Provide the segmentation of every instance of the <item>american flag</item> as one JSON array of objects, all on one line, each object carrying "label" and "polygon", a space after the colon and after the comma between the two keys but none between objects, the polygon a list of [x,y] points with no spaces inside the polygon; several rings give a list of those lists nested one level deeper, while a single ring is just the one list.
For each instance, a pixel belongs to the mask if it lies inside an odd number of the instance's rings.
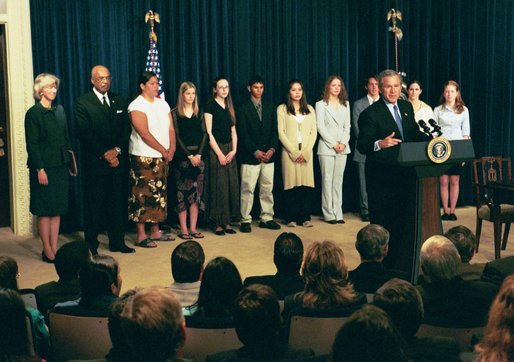
[{"label": "american flag", "polygon": [[165,95],[163,91],[163,84],[161,76],[159,57],[156,41],[153,36],[150,36],[150,46],[148,51],[145,71],[149,71],[154,72],[157,76],[159,84],[159,90],[158,97],[165,99]]}]

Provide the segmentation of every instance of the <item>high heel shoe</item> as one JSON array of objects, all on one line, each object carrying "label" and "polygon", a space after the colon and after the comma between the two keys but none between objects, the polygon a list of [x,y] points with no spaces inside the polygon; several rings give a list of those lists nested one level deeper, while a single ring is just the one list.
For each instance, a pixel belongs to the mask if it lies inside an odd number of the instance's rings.
[{"label": "high heel shoe", "polygon": [[42,254],[42,260],[47,263],[53,264],[54,263],[54,259],[52,259],[48,258],[43,249],[41,256]]}]

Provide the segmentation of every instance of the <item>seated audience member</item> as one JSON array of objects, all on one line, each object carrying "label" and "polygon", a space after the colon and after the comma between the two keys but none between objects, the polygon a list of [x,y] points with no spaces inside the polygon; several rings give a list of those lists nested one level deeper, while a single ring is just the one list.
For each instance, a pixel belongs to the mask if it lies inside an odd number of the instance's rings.
[{"label": "seated audience member", "polygon": [[310,246],[306,254],[302,270],[302,275],[305,282],[305,286],[303,291],[285,298],[284,315],[286,320],[289,316],[290,312],[297,307],[303,307],[317,309],[348,309],[349,313],[361,305],[366,303],[366,298],[364,294],[355,292],[352,285],[348,279],[348,272],[345,263],[343,251],[334,243],[330,241],[319,242],[315,241]]},{"label": "seated audience member", "polygon": [[390,317],[407,344],[407,350],[409,359],[415,361],[458,361],[460,352],[458,343],[454,339],[442,337],[416,337],[416,334],[423,320],[424,311],[421,297],[417,289],[410,283],[404,280],[395,278],[386,282],[375,294],[373,304],[385,311]]},{"label": "seated audience member", "polygon": [[493,260],[489,262],[485,265],[481,280],[492,283],[498,286],[501,286],[505,278],[510,275],[514,274],[514,256],[507,256],[500,259]]},{"label": "seated audience member", "polygon": [[405,349],[405,343],[390,317],[381,309],[372,305],[366,305],[359,310],[353,313],[347,321],[342,326],[337,335],[333,345],[332,362],[354,362],[361,361],[392,362],[407,361]]},{"label": "seated audience member", "polygon": [[270,287],[258,284],[253,284],[240,292],[235,301],[234,320],[237,336],[244,346],[242,348],[219,353],[208,357],[206,361],[238,361],[249,360],[276,361],[287,360],[289,361],[315,355],[313,351],[309,349],[296,349],[290,348],[280,342],[279,332],[280,328],[280,309],[277,298],[274,292]]},{"label": "seated audience member", "polygon": [[184,308],[184,312],[188,315],[193,315],[194,317],[211,318],[232,318],[235,298],[243,287],[241,277],[239,271],[232,261],[224,257],[217,257],[209,262],[204,270],[197,303],[189,308]]},{"label": "seated audience member", "polygon": [[15,290],[0,288],[0,361],[39,361],[35,356],[30,357],[30,347],[27,330],[27,325],[25,319],[26,312],[24,303],[20,295]]},{"label": "seated audience member", "polygon": [[514,276],[509,276],[504,281],[490,309],[487,323],[482,340],[476,347],[476,351],[479,355],[478,361],[497,361],[501,362],[514,361]]},{"label": "seated audience member", "polygon": [[274,244],[274,263],[277,269],[276,275],[255,276],[249,277],[245,279],[244,283],[245,287],[254,284],[259,284],[266,285],[272,288],[276,294],[279,300],[283,300],[287,296],[304,290],[304,282],[300,274],[300,270],[303,257],[303,245],[301,240],[296,234],[285,232],[279,235]]},{"label": "seated audience member", "polygon": [[377,224],[370,224],[361,229],[357,235],[355,246],[360,255],[361,263],[357,268],[349,272],[349,277],[356,291],[367,293],[373,293],[388,280],[394,278],[408,279],[409,276],[405,272],[386,269],[382,262],[387,255],[389,239],[389,232],[384,228]]},{"label": "seated audience member", "polygon": [[[35,349],[37,354],[42,357],[47,357],[49,348],[49,336],[48,329],[45,323],[43,315],[38,310],[31,307],[25,307],[26,311],[30,314],[35,336]],[[0,256],[0,288],[12,290],[18,293],[19,290],[18,285],[18,279],[19,275],[17,262],[12,258],[8,256]],[[0,339],[5,337],[4,335],[0,335]]]},{"label": "seated audience member", "polygon": [[54,262],[56,271],[59,277],[59,281],[53,281],[37,286],[35,289],[37,299],[38,307],[42,314],[46,315],[48,310],[55,306],[58,303],[78,299],[80,296],[80,287],[78,278],[80,269],[92,258],[87,244],[82,241],[72,241],[61,246],[57,251]]},{"label": "seated audience member", "polygon": [[130,289],[122,295],[112,304],[108,319],[108,325],[110,340],[111,338],[112,347],[107,356],[106,355],[106,360],[112,362],[125,362],[131,360],[131,356],[130,349],[126,342],[122,329],[121,321],[122,317],[121,317],[123,310],[129,299],[133,297],[137,293],[138,289]]},{"label": "seated audience member", "polygon": [[107,317],[110,312],[112,303],[116,300],[120,293],[122,282],[119,265],[113,257],[105,255],[94,255],[92,261],[79,271],[79,279],[81,290],[81,297],[77,300],[57,304],[52,310],[58,313],[83,316]]},{"label": "seated audience member", "polygon": [[197,302],[205,260],[205,255],[203,249],[199,243],[193,240],[189,240],[179,244],[172,252],[171,261],[171,270],[174,281],[171,285],[171,289],[183,307],[191,306]]},{"label": "seated audience member", "polygon": [[460,256],[461,262],[458,269],[458,274],[465,280],[479,280],[485,267],[485,263],[475,263],[471,264],[470,262],[475,253],[476,244],[476,240],[475,236],[471,230],[465,226],[461,225],[459,226],[453,227],[447,231],[444,235],[446,237],[455,245]]},{"label": "seated audience member", "polygon": [[456,248],[450,240],[443,236],[435,235],[426,240],[421,249],[420,258],[420,264],[425,282],[418,286],[423,302],[425,313],[424,323],[447,327],[477,327],[485,325],[487,311],[497,291],[497,287],[492,284],[478,281],[465,281],[457,274],[460,261],[460,257]]},{"label": "seated audience member", "polygon": [[121,324],[126,346],[128,346],[133,361],[143,361],[162,362],[179,361],[178,356],[186,338],[186,331],[185,322],[181,312],[181,305],[169,288],[151,287],[139,290],[127,301],[121,316]]}]

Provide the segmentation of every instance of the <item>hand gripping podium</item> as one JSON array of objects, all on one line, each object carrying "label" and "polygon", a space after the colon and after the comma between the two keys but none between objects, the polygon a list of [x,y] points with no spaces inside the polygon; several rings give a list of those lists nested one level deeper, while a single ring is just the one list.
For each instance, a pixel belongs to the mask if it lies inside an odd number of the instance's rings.
[{"label": "hand gripping podium", "polygon": [[439,177],[453,165],[474,159],[474,152],[472,140],[461,140],[451,141],[443,140],[443,143],[450,144],[446,151],[452,150],[447,160],[442,163],[434,163],[432,155],[429,159],[429,153],[435,149],[428,150],[430,142],[421,142],[403,143],[399,145],[398,156],[395,165],[404,168],[408,168],[408,172],[416,181],[414,196],[406,197],[405,205],[407,209],[405,222],[403,228],[403,240],[398,262],[397,268],[410,274],[411,281],[416,284],[419,272],[419,256],[421,247],[424,241],[434,235],[439,235],[443,234],[440,212]]}]

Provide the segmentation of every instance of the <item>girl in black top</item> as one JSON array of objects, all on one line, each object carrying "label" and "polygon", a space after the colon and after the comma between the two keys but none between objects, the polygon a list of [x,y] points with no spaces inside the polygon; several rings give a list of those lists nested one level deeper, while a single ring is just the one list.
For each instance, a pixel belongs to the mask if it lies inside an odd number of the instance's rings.
[{"label": "girl in black top", "polygon": [[[181,231],[178,236],[186,241],[193,238],[204,238],[203,234],[196,230],[199,210],[205,209],[202,197],[204,182],[204,170],[205,166],[202,160],[202,154],[207,138],[204,127],[203,114],[199,109],[196,94],[196,86],[190,82],[183,82],[180,87],[176,107],[172,111],[172,117],[176,134],[177,146],[174,162],[175,177],[177,193],[177,201],[176,210],[178,215]],[[189,209],[189,219],[190,233],[187,226],[187,215]]]}]

